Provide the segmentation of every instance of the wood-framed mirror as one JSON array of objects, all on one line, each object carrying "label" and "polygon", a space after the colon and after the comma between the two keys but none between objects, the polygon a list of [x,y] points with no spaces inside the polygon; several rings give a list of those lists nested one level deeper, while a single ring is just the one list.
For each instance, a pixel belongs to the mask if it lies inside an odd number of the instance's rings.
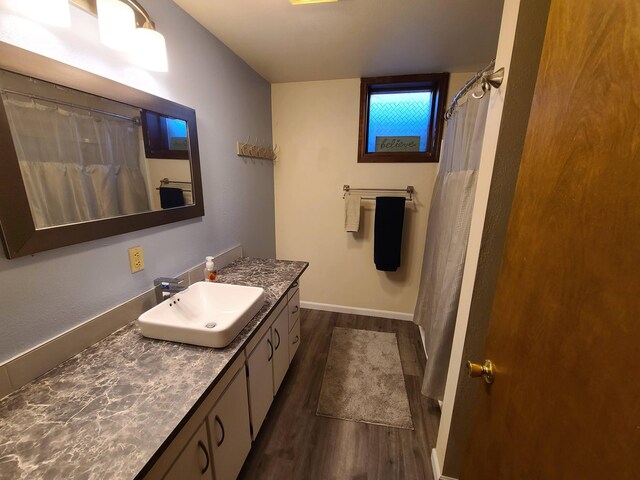
[{"label": "wood-framed mirror", "polygon": [[70,245],[202,216],[204,211],[195,110],[176,103],[5,43],[0,42],[0,221],[3,245],[7,258],[13,258]]}]

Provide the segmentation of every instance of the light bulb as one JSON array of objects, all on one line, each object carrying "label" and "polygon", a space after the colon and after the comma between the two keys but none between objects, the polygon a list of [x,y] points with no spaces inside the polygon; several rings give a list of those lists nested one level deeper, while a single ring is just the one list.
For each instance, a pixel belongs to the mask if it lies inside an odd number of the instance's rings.
[{"label": "light bulb", "polygon": [[130,49],[132,45],[133,37],[136,27],[134,10],[131,7],[118,0],[97,0],[97,8],[100,37],[103,44],[111,48],[122,51],[126,51]]},{"label": "light bulb", "polygon": [[134,34],[133,41],[133,46],[135,50],[135,57],[137,64],[146,69],[155,71],[164,72],[168,71],[168,64],[165,39],[163,35],[153,29],[145,28],[137,28]]}]

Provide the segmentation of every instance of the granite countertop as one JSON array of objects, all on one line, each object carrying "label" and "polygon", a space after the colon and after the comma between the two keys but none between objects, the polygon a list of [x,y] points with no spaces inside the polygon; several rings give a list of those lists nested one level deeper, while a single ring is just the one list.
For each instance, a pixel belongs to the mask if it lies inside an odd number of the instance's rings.
[{"label": "granite countertop", "polygon": [[135,321],[122,328],[0,401],[0,479],[134,479],[154,457],[167,438],[177,431],[193,406],[203,399],[243,348],[278,301],[308,266],[306,262],[243,258],[218,271],[218,282],[263,287],[266,292],[267,303],[228,347],[221,350],[149,339],[142,336]]}]

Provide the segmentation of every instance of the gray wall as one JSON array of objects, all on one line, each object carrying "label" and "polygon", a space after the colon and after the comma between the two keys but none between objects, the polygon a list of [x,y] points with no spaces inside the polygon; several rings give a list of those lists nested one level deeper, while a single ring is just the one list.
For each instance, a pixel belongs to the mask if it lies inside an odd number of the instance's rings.
[{"label": "gray wall", "polygon": [[[127,55],[108,50],[99,43],[96,18],[72,6],[72,29],[60,29],[30,22],[9,12],[5,2],[0,1],[0,40],[17,45],[195,108],[197,117],[205,202],[205,217],[77,245],[12,260],[0,258],[0,363],[13,357],[151,288],[153,277],[177,274],[203,261],[205,255],[219,253],[238,244],[242,245],[246,256],[275,257],[273,166],[271,162],[239,159],[235,153],[235,141],[251,138],[271,139],[271,112],[270,85],[170,0],[155,0],[143,3],[166,39],[170,66],[169,73],[151,73],[137,68]],[[144,250],[145,270],[134,275],[129,272],[127,248],[140,244]]]}]

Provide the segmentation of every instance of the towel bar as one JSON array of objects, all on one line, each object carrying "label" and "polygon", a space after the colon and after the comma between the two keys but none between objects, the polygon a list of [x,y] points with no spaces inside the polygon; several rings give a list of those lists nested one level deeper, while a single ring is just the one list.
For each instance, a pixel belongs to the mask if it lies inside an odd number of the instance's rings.
[{"label": "towel bar", "polygon": [[[415,192],[414,186],[408,186],[404,189],[390,188],[353,188],[346,184],[343,187],[343,199],[347,193],[354,192],[379,192],[384,193],[388,192],[395,193],[402,193],[408,201],[413,201],[413,195]],[[362,199],[375,199],[375,196],[363,196]]]},{"label": "towel bar", "polygon": [[[165,178],[161,179],[160,182],[160,187],[157,187],[156,190],[159,190],[160,188],[170,186],[168,185],[173,184],[177,186],[180,185],[192,185],[192,182],[182,181],[172,181],[165,177]],[[189,189],[186,189],[182,187],[178,187],[179,188],[183,188],[181,189],[186,192],[190,192],[193,190]]]}]

